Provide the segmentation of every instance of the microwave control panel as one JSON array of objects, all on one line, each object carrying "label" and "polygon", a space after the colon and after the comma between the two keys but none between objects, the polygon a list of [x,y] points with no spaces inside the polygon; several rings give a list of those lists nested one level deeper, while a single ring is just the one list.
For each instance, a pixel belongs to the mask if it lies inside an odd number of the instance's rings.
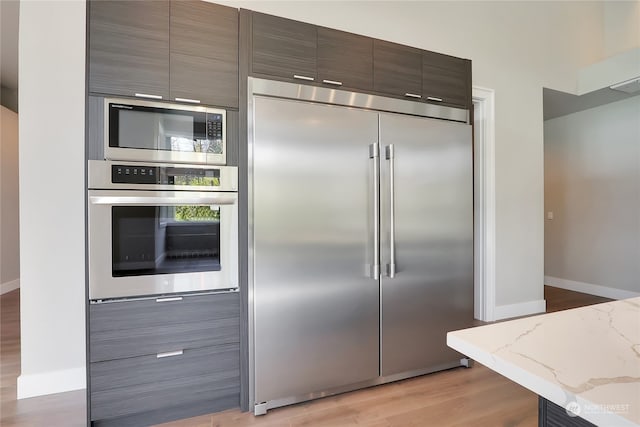
[{"label": "microwave control panel", "polygon": [[206,169],[182,167],[144,166],[120,165],[112,165],[111,169],[112,183],[121,184],[181,185],[203,187],[220,186],[220,170],[215,168]]},{"label": "microwave control panel", "polygon": [[223,140],[223,118],[221,114],[207,114],[206,127],[207,139],[212,140]]}]

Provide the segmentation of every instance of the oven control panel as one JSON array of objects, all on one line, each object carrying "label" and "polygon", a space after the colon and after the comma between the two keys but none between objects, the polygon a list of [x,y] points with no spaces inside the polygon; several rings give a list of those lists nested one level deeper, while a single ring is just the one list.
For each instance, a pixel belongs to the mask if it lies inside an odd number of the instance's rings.
[{"label": "oven control panel", "polygon": [[220,186],[220,170],[216,168],[205,169],[199,168],[177,167],[120,165],[115,164],[111,166],[111,173],[112,183],[119,184],[127,184],[178,185],[202,187]]}]

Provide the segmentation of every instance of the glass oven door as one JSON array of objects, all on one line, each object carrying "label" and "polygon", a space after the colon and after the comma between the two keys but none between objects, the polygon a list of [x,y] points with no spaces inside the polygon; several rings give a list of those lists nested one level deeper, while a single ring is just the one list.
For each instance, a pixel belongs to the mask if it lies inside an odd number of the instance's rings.
[{"label": "glass oven door", "polygon": [[237,237],[237,193],[199,192],[90,190],[89,195],[89,278],[90,300],[168,294],[178,292],[205,291],[238,288]]}]

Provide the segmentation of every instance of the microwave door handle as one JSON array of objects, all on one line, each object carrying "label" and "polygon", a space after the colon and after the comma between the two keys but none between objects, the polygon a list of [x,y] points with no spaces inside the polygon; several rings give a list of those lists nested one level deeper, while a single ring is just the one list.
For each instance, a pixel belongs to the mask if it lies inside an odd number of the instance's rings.
[{"label": "microwave door handle", "polygon": [[223,196],[205,196],[195,195],[191,197],[174,197],[152,196],[106,196],[94,195],[89,197],[91,204],[98,205],[106,205],[119,206],[123,205],[130,206],[169,206],[178,204],[197,205],[234,205],[237,201],[237,197]]}]

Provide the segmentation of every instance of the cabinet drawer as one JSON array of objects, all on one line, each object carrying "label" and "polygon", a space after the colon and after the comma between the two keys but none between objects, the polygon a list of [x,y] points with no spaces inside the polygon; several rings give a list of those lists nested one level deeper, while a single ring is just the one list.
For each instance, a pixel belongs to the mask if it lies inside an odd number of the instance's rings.
[{"label": "cabinet drawer", "polygon": [[195,322],[235,317],[239,315],[239,294],[234,292],[220,294],[171,296],[141,300],[123,301],[90,305],[90,311],[91,333],[97,332],[160,326],[178,323]]},{"label": "cabinet drawer", "polygon": [[90,361],[95,362],[127,357],[141,356],[170,351],[239,342],[239,295],[235,293],[187,296],[175,301],[156,302],[156,299],[96,304],[90,305]]},{"label": "cabinet drawer", "polygon": [[239,344],[228,345],[186,350],[180,355],[159,358],[153,355],[94,363],[90,364],[91,382],[91,416],[93,420],[113,418],[204,401],[211,401],[213,406],[215,400],[239,394]]}]

